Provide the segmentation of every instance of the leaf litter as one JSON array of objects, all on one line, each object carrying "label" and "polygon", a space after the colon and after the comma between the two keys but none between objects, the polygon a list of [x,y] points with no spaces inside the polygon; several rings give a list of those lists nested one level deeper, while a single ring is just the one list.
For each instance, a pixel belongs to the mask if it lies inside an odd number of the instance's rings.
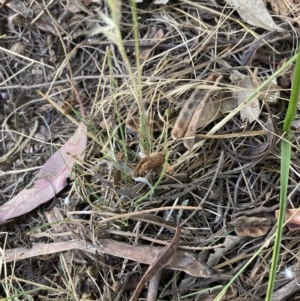
[{"label": "leaf litter", "polygon": [[[5,293],[0,290],[1,297],[14,298],[15,287],[22,287],[25,298],[31,289],[45,288],[32,297],[55,298],[57,287],[61,298],[80,299],[129,300],[137,296],[151,300],[176,300],[192,294],[195,300],[213,300],[224,289],[223,300],[264,298],[273,242],[268,239],[273,230],[279,195],[279,142],[282,134],[281,126],[288,99],[293,66],[275,78],[247,105],[245,100],[294,54],[299,29],[298,6],[293,1],[256,1],[257,6],[249,6],[249,1],[235,2],[206,1],[202,2],[181,1],[156,5],[150,2],[137,3],[137,20],[135,25],[131,7],[124,3],[119,11],[109,6],[110,1],[77,1],[42,3],[21,2],[22,10],[18,9],[18,1],[2,1],[0,23],[1,68],[0,73],[0,148],[1,168],[0,181],[2,226],[1,233],[1,263],[4,267],[1,284],[8,288]],[[297,224],[287,223],[276,285],[276,300],[289,300],[297,295],[293,279],[287,279],[286,266],[297,270],[299,241],[297,237]],[[300,206],[297,190],[299,167],[297,148],[298,133],[296,120],[293,140],[294,150],[289,190],[289,210]],[[257,249],[265,243],[266,249],[243,272],[242,269]],[[16,102],[20,91],[25,91],[29,101],[20,107]],[[79,105],[73,101],[79,94],[83,99]],[[226,285],[239,273],[239,277],[233,285]],[[84,105],[87,114],[78,113]],[[162,253],[170,247],[173,253]],[[136,287],[142,289],[133,296]],[[117,0],[115,8],[121,7]],[[34,173],[41,166],[40,173]]]},{"label": "leaf litter", "polygon": [[33,187],[22,191],[10,200],[0,207],[0,222],[22,215],[29,212],[44,203],[50,200],[67,186],[67,179],[72,177],[72,170],[76,161],[76,157],[83,160],[85,151],[87,138],[86,133],[86,127],[82,122],[73,136],[58,150],[56,151],[42,167],[36,176],[37,178]]}]

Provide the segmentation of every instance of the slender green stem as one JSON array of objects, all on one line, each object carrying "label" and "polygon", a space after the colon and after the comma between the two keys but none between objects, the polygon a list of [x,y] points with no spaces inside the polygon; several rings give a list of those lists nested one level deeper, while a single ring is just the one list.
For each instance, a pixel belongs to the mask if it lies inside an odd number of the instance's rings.
[{"label": "slender green stem", "polygon": [[281,167],[280,190],[280,207],[279,214],[277,222],[277,227],[273,252],[272,259],[271,268],[268,285],[266,297],[266,301],[271,301],[272,299],[275,281],[277,268],[278,264],[280,250],[282,235],[282,231],[285,217],[286,201],[287,191],[288,187],[289,167],[290,158],[291,154],[291,147],[289,142],[289,137],[286,137],[288,141],[286,139],[282,139],[281,144]]},{"label": "slender green stem", "polygon": [[291,153],[290,133],[290,129],[296,113],[300,88],[300,46],[298,50],[298,55],[294,72],[294,77],[292,85],[292,89],[291,93],[290,100],[284,122],[283,128],[285,135],[281,142],[281,158],[280,191],[280,203],[276,234],[272,258],[271,268],[266,296],[266,301],[272,301],[274,287],[277,269],[281,244],[283,226],[285,217],[286,206],[286,202],[288,186],[289,173]]},{"label": "slender green stem", "polygon": [[148,122],[147,121],[147,114],[143,106],[142,97],[142,86],[141,81],[142,69],[140,63],[139,37],[139,32],[137,18],[137,10],[135,1],[131,0],[131,8],[132,16],[133,32],[135,44],[136,69],[137,80],[136,87],[136,93],[137,93],[136,97],[138,101],[140,114],[140,143],[142,147],[144,152],[148,154],[152,152],[152,142],[151,135]]}]

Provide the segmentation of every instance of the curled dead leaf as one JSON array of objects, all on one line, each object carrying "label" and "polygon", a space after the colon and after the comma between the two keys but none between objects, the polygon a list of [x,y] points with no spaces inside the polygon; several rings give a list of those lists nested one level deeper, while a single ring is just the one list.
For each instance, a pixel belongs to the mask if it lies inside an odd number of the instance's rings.
[{"label": "curled dead leaf", "polygon": [[[203,114],[204,109],[207,103],[213,95],[215,95],[219,91],[212,89],[206,92],[203,98],[196,108],[193,114],[185,133],[184,137],[189,139],[184,139],[184,145],[187,149],[191,149],[193,146],[195,142],[195,137],[199,122],[200,119]],[[217,86],[220,82],[223,77],[222,75],[216,74],[211,74],[207,80],[213,82],[213,86]]]},{"label": "curled dead leaf", "polygon": [[[194,90],[194,91],[189,98],[184,104],[174,125],[171,135],[174,140],[185,137],[184,142],[184,146],[189,149],[194,145],[196,132],[199,126],[201,117],[202,117],[206,107],[207,103],[213,96],[217,94],[219,90],[213,87],[218,85],[223,77],[217,73],[212,73],[203,83],[213,86],[205,91],[201,91],[198,89]],[[217,112],[215,112],[213,116],[214,117]],[[210,122],[208,121],[206,124]]]},{"label": "curled dead leaf", "polygon": [[141,291],[145,284],[157,274],[171,261],[175,254],[180,240],[180,228],[177,224],[176,232],[172,240],[168,246],[161,251],[163,252],[158,253],[151,264],[141,280],[137,286],[130,300],[131,301],[138,301],[138,298]]},{"label": "curled dead leaf", "polygon": [[[278,85],[283,88],[286,89],[290,88],[291,84],[293,69],[294,71],[294,67],[295,66],[291,65],[281,74],[280,75],[277,79]],[[286,63],[287,59],[288,58],[283,58],[282,61],[281,59],[277,65],[277,70],[279,69]]]},{"label": "curled dead leaf", "polygon": [[249,216],[240,216],[231,223],[231,224],[234,228],[237,235],[243,237],[245,236],[250,237],[255,237],[253,238],[260,237],[266,235],[273,225],[273,221],[270,218]]},{"label": "curled dead leaf", "polygon": [[190,121],[197,106],[201,101],[205,93],[205,92],[196,89],[185,103],[179,114],[178,118],[177,118],[173,129],[171,134],[173,139],[175,140],[183,137],[185,133]]},{"label": "curled dead leaf", "polygon": [[280,15],[287,16],[288,14],[288,7],[285,2],[286,1],[279,1],[269,0],[266,2],[269,2],[271,6],[272,10],[273,11],[275,15]]},{"label": "curled dead leaf", "polygon": [[295,4],[298,3],[297,0],[267,0],[267,2],[269,2],[274,15],[280,16],[284,18],[285,21],[290,20],[289,23],[298,23],[298,25],[300,25],[299,14],[300,6]]},{"label": "curled dead leaf", "polygon": [[140,160],[134,171],[134,176],[136,176],[141,175],[150,171],[152,171],[156,174],[159,174],[163,168],[164,160],[165,162],[165,157],[166,153],[164,152],[156,152],[158,153],[153,153],[147,156]]},{"label": "curled dead leaf", "polygon": [[[151,28],[148,32],[146,36],[147,39],[150,43],[151,41],[158,44],[164,37],[164,32],[162,29],[158,29],[155,33],[155,27],[154,30],[153,29],[151,33]],[[143,50],[140,54],[140,58],[143,62],[144,61],[148,60],[151,55],[152,51],[155,47],[150,47],[152,48],[147,48]]]}]

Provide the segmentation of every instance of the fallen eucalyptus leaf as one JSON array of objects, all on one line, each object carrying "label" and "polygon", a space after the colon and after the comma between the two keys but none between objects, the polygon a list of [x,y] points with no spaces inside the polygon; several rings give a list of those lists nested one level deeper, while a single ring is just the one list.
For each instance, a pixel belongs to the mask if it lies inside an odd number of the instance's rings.
[{"label": "fallen eucalyptus leaf", "polygon": [[67,184],[67,178],[69,177],[75,162],[75,157],[82,159],[84,158],[84,150],[85,152],[87,142],[86,127],[82,122],[72,137],[58,150],[54,153],[42,167],[37,175],[37,180],[32,188],[23,190],[10,200],[0,207],[0,221],[3,221],[22,215],[31,211],[40,205],[50,200],[64,188]]},{"label": "fallen eucalyptus leaf", "polygon": [[[6,250],[4,255],[6,263],[21,260],[38,256],[47,255],[70,250],[77,249],[93,254],[107,254],[118,257],[124,258],[138,262],[148,264],[150,265],[159,252],[164,248],[160,247],[131,245],[121,242],[115,241],[111,239],[102,239],[97,242],[97,246],[87,243],[87,241],[81,241],[72,239],[72,240],[65,242],[48,243],[48,244],[41,243],[33,244],[32,248],[19,248]],[[183,271],[190,275],[197,277],[211,277],[215,272],[207,266],[207,265],[196,260],[192,254],[187,252],[177,250],[174,256],[165,268],[176,270]]]}]

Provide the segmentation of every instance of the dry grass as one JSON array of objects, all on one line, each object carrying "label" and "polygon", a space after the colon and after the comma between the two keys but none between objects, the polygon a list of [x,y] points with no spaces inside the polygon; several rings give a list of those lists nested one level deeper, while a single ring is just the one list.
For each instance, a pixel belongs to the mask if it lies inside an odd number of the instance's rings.
[{"label": "dry grass", "polygon": [[[131,7],[124,3],[120,15],[117,8],[110,10],[107,3],[95,3],[79,13],[68,15],[63,20],[59,19],[64,9],[66,2],[48,3],[47,13],[53,20],[61,20],[51,25],[31,19],[9,30],[4,16],[0,20],[5,28],[6,37],[1,41],[0,86],[1,97],[0,110],[1,132],[0,143],[0,190],[3,204],[24,188],[30,186],[36,169],[41,166],[59,145],[63,145],[82,119],[87,125],[89,141],[84,162],[78,161],[70,185],[52,201],[25,216],[2,225],[0,238],[2,251],[25,246],[29,248],[36,243],[64,242],[74,239],[80,239],[93,244],[101,244],[101,239],[109,239],[139,246],[165,246],[172,240],[177,222],[181,228],[180,249],[193,253],[196,258],[213,269],[214,275],[207,278],[194,277],[178,271],[164,270],[159,285],[158,300],[214,300],[217,294],[251,259],[252,261],[230,287],[224,300],[264,300],[271,258],[272,242],[255,257],[255,253],[271,236],[275,218],[274,212],[279,199],[279,150],[277,145],[281,135],[281,124],[287,104],[289,85],[266,85],[267,89],[260,92],[260,118],[250,124],[241,120],[238,111],[232,113],[218,109],[214,117],[197,132],[194,145],[187,150],[183,143],[188,137],[174,140],[171,134],[181,109],[195,90],[215,96],[211,99],[216,103],[233,102],[235,92],[243,90],[232,78],[237,71],[252,78],[255,89],[268,80],[287,58],[294,54],[297,39],[291,26],[284,37],[265,38],[252,57],[248,50],[263,34],[262,30],[245,24],[234,10],[219,1],[217,7],[213,1],[194,2],[182,0],[165,6],[156,6],[145,1],[138,6],[136,27]],[[53,249],[49,254],[13,262],[0,261],[0,298],[21,300],[84,300],[128,300],[147,268],[145,264],[107,254],[92,254],[78,250],[56,254]],[[282,300],[296,300],[297,292],[285,299],[289,291],[284,286],[289,280],[286,274],[287,267],[297,272],[299,240],[291,229],[286,228],[275,289]],[[297,135],[295,131],[289,206],[298,208],[299,165]],[[240,216],[262,218],[253,224],[254,230],[248,224],[239,225],[239,229],[232,223]],[[86,117],[81,116],[74,89],[70,85],[67,75],[72,79],[84,104]],[[261,237],[241,237],[235,234],[264,228],[268,229]],[[137,167],[142,158],[148,155],[152,158],[151,164]],[[210,79],[212,74],[222,75],[222,81],[217,85]],[[266,93],[278,95],[275,103],[267,102]],[[41,4],[35,3],[32,8],[36,17],[41,10]],[[153,37],[159,29],[163,30],[163,38],[157,41]],[[19,38],[23,46],[20,53],[13,47]],[[279,80],[288,82],[288,70]],[[3,16],[11,12],[7,7],[2,9]],[[34,127],[34,117],[38,117],[38,127]],[[94,8],[100,8],[101,14],[95,13]],[[147,296],[146,287],[141,296]],[[15,143],[23,147],[14,149]]]}]

